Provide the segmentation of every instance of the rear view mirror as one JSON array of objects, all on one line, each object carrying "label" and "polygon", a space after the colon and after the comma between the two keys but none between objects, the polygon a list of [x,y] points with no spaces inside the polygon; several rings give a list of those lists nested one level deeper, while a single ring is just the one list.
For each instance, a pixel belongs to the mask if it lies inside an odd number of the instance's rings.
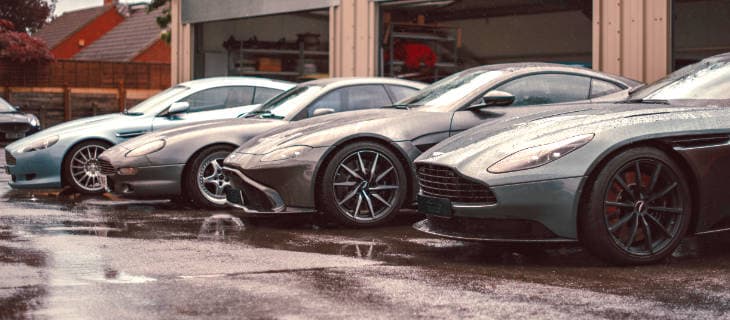
[{"label": "rear view mirror", "polygon": [[180,102],[176,102],[171,104],[168,110],[168,114],[170,115],[182,113],[187,112],[189,108],[189,103],[184,101]]},{"label": "rear view mirror", "polygon": [[335,113],[335,110],[331,108],[319,108],[315,110],[314,111],[312,114],[313,117],[327,114]]},{"label": "rear view mirror", "polygon": [[497,90],[493,90],[484,95],[481,103],[468,107],[469,110],[474,110],[483,108],[488,107],[493,107],[508,106],[515,102],[515,96],[507,92]]}]

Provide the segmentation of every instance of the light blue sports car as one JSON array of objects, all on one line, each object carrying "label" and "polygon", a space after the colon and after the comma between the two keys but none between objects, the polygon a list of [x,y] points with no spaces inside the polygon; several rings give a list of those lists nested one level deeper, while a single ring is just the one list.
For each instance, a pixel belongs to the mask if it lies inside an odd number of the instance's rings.
[{"label": "light blue sports car", "polygon": [[10,187],[24,189],[35,188],[58,188],[69,186],[82,193],[103,193],[105,183],[101,174],[97,158],[103,151],[115,144],[144,133],[207,120],[234,118],[253,109],[255,105],[263,102],[294,86],[294,83],[257,78],[235,77],[224,77],[196,80],[179,84],[155,95],[122,113],[110,114],[75,120],[54,126],[8,145],[6,149],[7,172],[11,174]]}]

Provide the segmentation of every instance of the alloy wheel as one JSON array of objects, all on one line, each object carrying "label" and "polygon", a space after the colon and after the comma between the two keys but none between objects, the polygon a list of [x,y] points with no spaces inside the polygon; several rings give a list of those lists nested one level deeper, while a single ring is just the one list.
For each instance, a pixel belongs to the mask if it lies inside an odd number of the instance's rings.
[{"label": "alloy wheel", "polygon": [[684,204],[678,176],[670,167],[655,159],[643,158],[626,163],[614,174],[604,197],[603,209],[606,226],[616,245],[629,254],[640,256],[646,256],[655,254],[667,248],[675,238],[679,236],[680,227],[687,214]]},{"label": "alloy wheel", "polygon": [[230,185],[230,179],[224,173],[222,169],[222,164],[224,157],[213,155],[213,156],[205,159],[199,168],[197,176],[198,187],[202,194],[210,201],[216,203],[221,202],[225,200],[225,196],[224,192],[226,187]]},{"label": "alloy wheel", "polygon": [[345,157],[336,168],[332,186],[338,208],[345,214],[354,220],[364,222],[376,220],[388,212],[390,208],[394,206],[397,199],[398,190],[400,187],[397,170],[389,158],[376,150],[358,150]]},{"label": "alloy wheel", "polygon": [[91,144],[79,149],[72,155],[70,167],[71,176],[76,185],[89,192],[99,192],[105,187],[101,181],[101,167],[97,157],[107,149],[103,146]]}]

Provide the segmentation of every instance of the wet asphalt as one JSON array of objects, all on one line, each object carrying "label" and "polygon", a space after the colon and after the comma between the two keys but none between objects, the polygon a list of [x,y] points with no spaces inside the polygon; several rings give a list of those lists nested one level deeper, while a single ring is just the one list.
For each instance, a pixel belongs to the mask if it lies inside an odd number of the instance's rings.
[{"label": "wet asphalt", "polygon": [[[84,196],[61,190],[33,191],[12,190],[7,186],[8,175],[0,171],[0,319],[29,318],[54,319],[132,319],[149,318],[172,319],[372,319],[413,318],[540,319],[707,319],[730,318],[730,233],[686,240],[669,260],[649,267],[612,267],[592,257],[577,246],[514,246],[471,243],[435,238],[410,229],[410,225],[421,218],[413,211],[404,211],[390,227],[363,230],[347,229],[329,225],[316,216],[288,217],[271,220],[240,220],[227,211],[202,211],[168,201],[129,201],[109,196]],[[0,165],[5,162],[0,148]]]}]

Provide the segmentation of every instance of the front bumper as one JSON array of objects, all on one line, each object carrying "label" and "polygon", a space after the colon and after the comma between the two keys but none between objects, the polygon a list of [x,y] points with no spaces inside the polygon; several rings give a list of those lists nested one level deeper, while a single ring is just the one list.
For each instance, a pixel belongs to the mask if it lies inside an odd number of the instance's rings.
[{"label": "front bumper", "polygon": [[11,175],[10,186],[16,189],[33,189],[62,188],[61,177],[61,164],[63,160],[62,155],[57,155],[46,150],[40,150],[32,152],[19,154],[15,153],[11,150],[6,149],[6,162],[11,156],[14,160],[14,164],[8,163],[5,171]]},{"label": "front bumper", "polygon": [[577,242],[577,219],[576,215],[580,194],[580,187],[585,177],[566,178],[497,186],[489,186],[497,199],[497,204],[481,205],[451,203],[451,217],[427,215],[427,219],[413,225],[417,230],[432,234],[449,238],[465,240],[509,242]]},{"label": "front bumper", "polygon": [[313,213],[317,211],[312,208],[304,208],[287,206],[284,199],[280,193],[275,190],[260,183],[243,174],[240,170],[228,167],[224,167],[225,174],[231,179],[231,187],[226,189],[226,204],[242,211],[242,215],[248,217],[262,217],[289,214]]},{"label": "front bumper", "polygon": [[138,172],[134,175],[122,175],[116,174],[112,175],[108,175],[108,186],[109,192],[125,197],[134,198],[151,198],[169,196],[176,196],[181,194],[181,179],[184,168],[184,164],[141,167],[137,168]]}]

